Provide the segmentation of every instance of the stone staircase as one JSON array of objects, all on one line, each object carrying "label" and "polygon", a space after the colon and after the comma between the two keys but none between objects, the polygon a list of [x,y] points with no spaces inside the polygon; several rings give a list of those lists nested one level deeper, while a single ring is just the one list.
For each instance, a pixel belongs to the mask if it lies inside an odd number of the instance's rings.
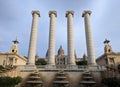
[{"label": "stone staircase", "polygon": [[96,83],[93,78],[91,73],[90,72],[86,72],[83,74],[82,81],[81,79],[80,84],[84,87],[94,87]]},{"label": "stone staircase", "polygon": [[35,72],[31,74],[28,78],[25,84],[26,85],[22,87],[43,87],[43,81],[42,81],[40,76],[38,72]]},{"label": "stone staircase", "polygon": [[59,72],[58,72],[54,81],[53,82],[53,87],[69,87],[69,80],[68,82],[66,74],[62,71],[61,71]]}]

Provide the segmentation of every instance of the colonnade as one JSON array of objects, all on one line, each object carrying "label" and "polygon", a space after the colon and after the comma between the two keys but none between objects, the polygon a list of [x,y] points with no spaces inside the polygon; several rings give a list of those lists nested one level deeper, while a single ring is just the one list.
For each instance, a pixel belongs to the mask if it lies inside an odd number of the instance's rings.
[{"label": "colonnade", "polygon": [[[33,17],[31,30],[30,41],[29,45],[28,58],[28,63],[26,64],[31,65],[35,65],[35,61],[36,47],[37,37],[38,23],[38,19],[40,16],[40,12],[38,11],[32,11],[32,15]],[[68,54],[68,64],[71,65],[76,65],[75,61],[74,52],[74,34],[73,30],[74,26],[73,25],[73,21],[74,11],[66,11],[67,25],[67,38]],[[95,65],[96,63],[95,61],[94,50],[92,38],[92,33],[90,23],[90,17],[91,11],[84,11],[82,15],[83,18],[84,16],[85,26],[86,42],[87,49],[88,59],[88,64],[91,65]],[[55,65],[55,40],[56,42],[55,36],[56,26],[56,22],[57,12],[55,11],[49,11],[50,22],[49,33],[49,46],[48,50],[49,48],[48,55],[48,65]]]}]

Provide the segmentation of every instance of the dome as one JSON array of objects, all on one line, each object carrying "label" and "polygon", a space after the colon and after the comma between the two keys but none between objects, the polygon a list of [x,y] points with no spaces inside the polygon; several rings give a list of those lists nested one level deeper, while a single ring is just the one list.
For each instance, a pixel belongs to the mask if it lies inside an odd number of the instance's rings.
[{"label": "dome", "polygon": [[58,55],[64,55],[64,51],[61,45],[58,51]]}]

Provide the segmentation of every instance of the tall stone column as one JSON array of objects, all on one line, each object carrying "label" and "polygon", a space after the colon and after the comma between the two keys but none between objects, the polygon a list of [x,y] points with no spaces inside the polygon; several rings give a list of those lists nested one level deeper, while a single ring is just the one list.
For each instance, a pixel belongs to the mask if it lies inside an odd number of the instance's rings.
[{"label": "tall stone column", "polygon": [[57,12],[55,11],[50,11],[49,13],[50,21],[50,25],[49,38],[49,46],[48,59],[48,65],[55,65],[55,34],[56,22]]},{"label": "tall stone column", "polygon": [[67,22],[67,37],[68,43],[67,41],[68,45],[68,58],[69,56],[68,60],[68,64],[72,65],[76,65],[75,62],[74,48],[74,36],[73,32],[74,34],[73,29],[73,18],[74,12],[72,11],[68,11],[66,12]]},{"label": "tall stone column", "polygon": [[40,16],[40,15],[39,11],[32,11],[32,15],[33,17],[31,30],[30,41],[29,45],[28,58],[28,63],[26,64],[31,65],[35,65],[35,61],[36,49],[37,36],[38,24],[38,19]]},{"label": "tall stone column", "polygon": [[82,15],[82,17],[84,17],[85,24],[85,28],[86,40],[87,51],[88,57],[88,64],[91,65],[96,65],[95,57],[94,53],[94,49],[92,37],[92,32],[90,23],[90,19],[91,11],[84,11]]}]

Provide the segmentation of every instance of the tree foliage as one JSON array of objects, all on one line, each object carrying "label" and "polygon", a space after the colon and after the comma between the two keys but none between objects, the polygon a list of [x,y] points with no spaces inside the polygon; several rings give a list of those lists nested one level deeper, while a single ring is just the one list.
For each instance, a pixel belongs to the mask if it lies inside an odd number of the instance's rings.
[{"label": "tree foliage", "polygon": [[40,59],[34,63],[37,65],[46,65],[47,63],[44,59]]},{"label": "tree foliage", "polygon": [[4,69],[4,68],[1,64],[0,66],[0,70]]},{"label": "tree foliage", "polygon": [[120,87],[120,78],[112,77],[114,78],[104,78],[101,80],[101,84],[102,83],[108,86],[109,87]]},{"label": "tree foliage", "polygon": [[80,61],[75,63],[78,65],[87,65],[87,61]]},{"label": "tree foliage", "polygon": [[0,77],[0,87],[15,87],[15,85],[16,85],[22,81],[22,78],[20,77],[12,77],[14,78],[8,77]]}]

